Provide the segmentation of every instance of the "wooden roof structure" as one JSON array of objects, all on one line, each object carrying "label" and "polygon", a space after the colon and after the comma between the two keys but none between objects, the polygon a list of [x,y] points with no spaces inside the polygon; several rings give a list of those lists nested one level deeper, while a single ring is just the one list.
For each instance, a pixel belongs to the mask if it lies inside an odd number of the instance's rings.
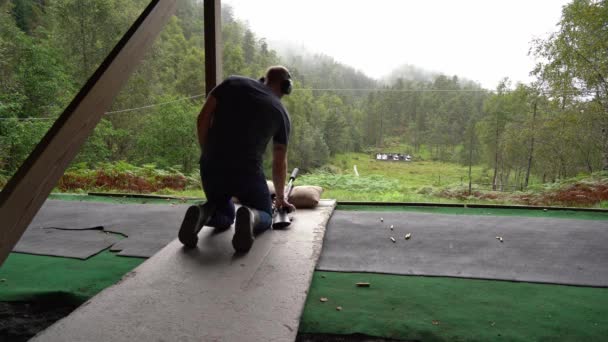
[{"label": "wooden roof structure", "polygon": [[[152,0],[82,88],[9,181],[0,194],[0,266],[4,262],[65,171],[112,103],[114,99],[141,61],[147,51],[175,11],[177,0]],[[206,91],[208,92],[222,79],[221,8],[221,0],[204,0],[204,26]]]}]

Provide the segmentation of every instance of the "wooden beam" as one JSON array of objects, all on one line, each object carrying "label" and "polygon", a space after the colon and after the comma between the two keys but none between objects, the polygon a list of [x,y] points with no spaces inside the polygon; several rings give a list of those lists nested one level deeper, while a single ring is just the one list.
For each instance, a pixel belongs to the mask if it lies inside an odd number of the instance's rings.
[{"label": "wooden beam", "polygon": [[221,17],[221,0],[204,0],[204,17],[205,51],[205,66],[206,92],[207,96],[215,86],[221,82],[222,78],[222,70]]},{"label": "wooden beam", "polygon": [[143,12],[80,91],[7,184],[0,194],[0,265],[3,263],[70,163],[109,107],[118,93],[175,10],[177,0],[152,0]]}]

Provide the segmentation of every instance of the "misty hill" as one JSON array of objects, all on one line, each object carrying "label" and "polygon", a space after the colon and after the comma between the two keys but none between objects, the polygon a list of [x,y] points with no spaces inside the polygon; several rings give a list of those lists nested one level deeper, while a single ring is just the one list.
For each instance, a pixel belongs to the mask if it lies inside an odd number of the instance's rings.
[{"label": "misty hill", "polygon": [[271,46],[278,53],[282,60],[290,69],[294,75],[299,80],[305,85],[314,89],[366,89],[378,87],[378,82],[352,67],[341,63],[337,61],[332,57],[324,54],[314,53],[302,46],[296,46],[284,43],[271,42]]},{"label": "misty hill", "polygon": [[389,75],[382,79],[383,82],[389,84],[393,84],[399,79],[407,81],[427,82],[431,82],[442,73],[426,70],[413,65],[405,64],[393,70]]},{"label": "misty hill", "polygon": [[427,83],[435,83],[440,78],[457,78],[460,85],[466,88],[482,89],[480,84],[465,77],[458,75],[447,75],[443,73],[435,71],[431,71],[409,64],[405,64],[395,69],[387,76],[380,81],[383,83],[389,85],[395,85],[397,82],[408,81],[420,84]]},{"label": "misty hill", "polygon": [[[484,165],[493,171],[492,182],[496,184],[526,184],[529,175],[545,180],[592,172],[603,167],[603,151],[605,111],[599,103],[570,97],[545,97],[524,84],[505,92],[476,91],[481,87],[461,77],[430,72],[411,65],[398,68],[384,80],[377,80],[327,55],[312,53],[301,47],[286,48],[258,36],[224,6],[222,23],[223,75],[237,74],[258,78],[269,65],[284,64],[293,71],[297,91],[283,100],[292,117],[289,162],[305,171],[324,166],[332,155],[401,146],[411,148],[414,153],[428,152],[427,158],[450,162]],[[106,6],[109,0],[88,0],[91,6],[81,6],[81,1],[67,0],[11,0],[0,3],[0,39],[4,45],[0,52],[0,103],[0,177],[14,172],[124,33],[150,0],[122,1],[123,7]],[[105,116],[74,162],[91,165],[121,161],[142,165],[153,164],[161,169],[178,168],[188,175],[197,169],[200,156],[200,147],[194,133],[202,99],[192,97],[205,92],[203,17],[203,3],[199,0],[180,0],[174,17],[166,25],[152,48],[113,103],[112,113]],[[331,89],[367,89],[348,91],[323,91]]]},{"label": "misty hill", "polygon": [[292,71],[295,77],[306,87],[310,87],[314,89],[372,89],[395,86],[399,82],[407,82],[411,84],[432,84],[439,78],[457,78],[460,85],[472,88],[482,88],[479,84],[459,75],[449,75],[436,71],[430,71],[414,65],[406,64],[396,68],[385,77],[378,80],[371,78],[361,71],[335,60],[333,57],[320,53],[316,53],[302,45],[295,45],[291,43],[278,41],[270,41],[269,44],[281,59]]}]

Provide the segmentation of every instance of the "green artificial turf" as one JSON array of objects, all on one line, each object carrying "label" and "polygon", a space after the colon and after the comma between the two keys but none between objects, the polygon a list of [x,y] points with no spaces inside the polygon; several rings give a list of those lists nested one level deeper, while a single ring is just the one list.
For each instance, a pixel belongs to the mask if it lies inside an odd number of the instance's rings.
[{"label": "green artificial turf", "polygon": [[0,301],[26,301],[42,295],[57,293],[68,294],[83,301],[93,296],[105,288],[119,281],[125,273],[130,271],[143,262],[144,258],[121,257],[110,251],[105,251],[86,260],[15,253],[11,253],[8,258],[0,268]]},{"label": "green artificial turf", "polygon": [[[86,260],[15,253],[11,253],[0,269],[0,301],[35,301],[48,295],[65,295],[65,298],[73,298],[77,301],[85,301],[105,288],[118,282],[122,276],[136,267],[143,262],[144,258],[121,257],[107,250]],[[174,204],[192,203],[196,201],[168,200],[164,199],[94,196],[71,194],[51,194],[48,199],[76,201],[86,201],[119,204],[157,204],[161,205]]]},{"label": "green artificial turf", "polygon": [[403,212],[420,212],[442,214],[467,215],[494,216],[511,216],[528,217],[578,219],[591,220],[608,220],[608,211],[604,212],[579,211],[569,210],[516,209],[480,208],[447,207],[405,206],[396,205],[394,206],[355,205],[342,205],[338,203],[337,210],[354,211]]},{"label": "green artificial turf", "polygon": [[[300,325],[300,333],[362,334],[407,340],[436,341],[604,341],[608,333],[608,289],[435,277],[424,277],[324,272],[315,272]],[[12,253],[0,269],[0,301],[25,301],[51,294],[63,294],[84,301],[121,279],[123,275],[142,263],[145,259],[120,257],[107,250],[87,260],[83,260]],[[450,214],[524,216],[600,220],[608,219],[607,213],[567,211],[394,206],[390,207],[351,205],[338,205],[339,210],[408,211]],[[185,203],[179,200],[128,198],[61,194],[51,195],[51,199],[116,203],[148,203],[152,204]],[[355,283],[361,281],[371,282],[371,288],[357,288]],[[324,303],[318,301],[322,296],[329,299]],[[341,312],[335,309],[341,305]]]},{"label": "green artificial turf", "polygon": [[[401,276],[357,273],[315,272],[300,325],[300,333],[326,333],[347,335],[357,333],[387,338],[423,341],[606,341],[608,334],[608,289],[510,282],[433,277]],[[355,286],[357,282],[371,282],[370,288]],[[319,301],[321,297],[327,298],[326,302]]]}]

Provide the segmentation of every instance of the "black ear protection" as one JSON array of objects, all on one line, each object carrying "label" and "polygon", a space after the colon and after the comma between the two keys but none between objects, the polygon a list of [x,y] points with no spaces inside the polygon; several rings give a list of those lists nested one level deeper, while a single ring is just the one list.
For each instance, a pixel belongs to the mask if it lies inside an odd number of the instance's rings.
[{"label": "black ear protection", "polygon": [[[287,79],[282,80],[281,83],[280,88],[282,93],[286,95],[288,95],[292,92],[293,84],[290,73],[287,74]],[[258,82],[265,83],[266,79],[265,77],[261,77]]]},{"label": "black ear protection", "polygon": [[290,73],[287,73],[287,79],[281,81],[281,92],[286,95],[288,95],[292,92],[293,84]]}]

